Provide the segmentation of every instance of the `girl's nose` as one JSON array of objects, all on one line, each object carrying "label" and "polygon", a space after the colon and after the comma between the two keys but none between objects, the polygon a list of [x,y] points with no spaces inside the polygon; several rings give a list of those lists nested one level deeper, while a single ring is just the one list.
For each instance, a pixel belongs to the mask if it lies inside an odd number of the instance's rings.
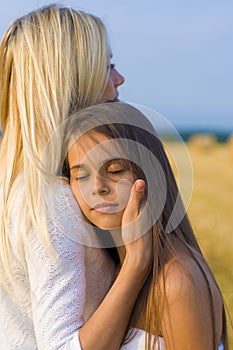
[{"label": "girl's nose", "polygon": [[96,177],[95,181],[93,182],[92,193],[95,194],[103,195],[109,193],[110,191],[110,187],[108,182],[106,178],[104,178],[104,176],[100,174],[99,173]]}]

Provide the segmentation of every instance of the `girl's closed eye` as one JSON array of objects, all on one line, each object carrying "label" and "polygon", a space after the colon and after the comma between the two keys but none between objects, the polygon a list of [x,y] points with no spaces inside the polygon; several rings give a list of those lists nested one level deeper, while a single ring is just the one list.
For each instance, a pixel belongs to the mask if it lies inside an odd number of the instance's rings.
[{"label": "girl's closed eye", "polygon": [[122,160],[113,160],[109,162],[105,165],[105,170],[107,174],[114,175],[120,175],[129,170],[126,165],[124,161]]},{"label": "girl's closed eye", "polygon": [[81,168],[76,175],[76,180],[78,181],[82,181],[86,180],[90,177],[90,173],[87,169],[83,168]]},{"label": "girl's closed eye", "polygon": [[83,181],[88,179],[90,175],[89,171],[86,169],[81,167],[78,169],[72,169],[71,172],[71,178],[75,179],[75,181]]},{"label": "girl's closed eye", "polygon": [[89,178],[89,174],[81,174],[80,176],[80,174],[76,177],[76,181],[83,181],[88,179]]}]

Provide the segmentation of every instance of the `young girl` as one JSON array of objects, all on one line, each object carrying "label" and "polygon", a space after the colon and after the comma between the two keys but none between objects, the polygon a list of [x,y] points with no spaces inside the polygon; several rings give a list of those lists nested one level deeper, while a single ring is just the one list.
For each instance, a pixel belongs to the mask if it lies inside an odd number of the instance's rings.
[{"label": "young girl", "polygon": [[[225,312],[221,293],[212,273],[200,250],[181,200],[174,176],[162,144],[148,120],[135,107],[122,103],[93,106],[71,118],[69,126],[69,148],[64,168],[64,172],[69,179],[74,195],[86,219],[96,227],[101,246],[105,246],[120,269],[125,259],[125,246],[148,231],[152,231],[153,265],[133,309],[122,349],[150,349],[183,350],[191,349],[206,350],[228,349]],[[122,224],[122,215],[130,197],[131,188],[137,185],[146,188],[136,220]],[[118,253],[118,261],[114,250],[114,246]],[[109,231],[113,242],[109,238]]]}]

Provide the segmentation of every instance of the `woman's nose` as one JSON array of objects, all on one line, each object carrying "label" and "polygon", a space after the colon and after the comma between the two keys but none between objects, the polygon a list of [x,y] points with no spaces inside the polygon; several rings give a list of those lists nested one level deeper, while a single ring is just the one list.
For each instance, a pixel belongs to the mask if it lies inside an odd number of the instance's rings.
[{"label": "woman's nose", "polygon": [[125,82],[125,80],[124,76],[120,74],[116,68],[114,68],[115,72],[114,84],[116,88],[117,87],[121,85]]}]

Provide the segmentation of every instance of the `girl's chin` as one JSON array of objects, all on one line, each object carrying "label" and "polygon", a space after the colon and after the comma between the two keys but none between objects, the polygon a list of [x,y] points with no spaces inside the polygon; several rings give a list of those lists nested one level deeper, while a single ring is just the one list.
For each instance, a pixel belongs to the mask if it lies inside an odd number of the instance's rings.
[{"label": "girl's chin", "polygon": [[112,232],[116,233],[114,232],[119,231],[122,229],[120,227],[116,227],[104,226],[99,227],[101,226],[98,227],[102,230],[106,230]]},{"label": "girl's chin", "polygon": [[100,220],[92,220],[92,225],[102,230],[113,231],[115,232],[121,229],[121,218],[116,220],[106,220],[106,217],[105,219],[103,215]]},{"label": "girl's chin", "polygon": [[94,224],[92,225],[99,229],[104,231],[108,231],[112,233],[122,232],[121,231],[121,227],[119,226],[113,227],[108,225],[102,226],[104,225],[98,225],[98,226]]}]

